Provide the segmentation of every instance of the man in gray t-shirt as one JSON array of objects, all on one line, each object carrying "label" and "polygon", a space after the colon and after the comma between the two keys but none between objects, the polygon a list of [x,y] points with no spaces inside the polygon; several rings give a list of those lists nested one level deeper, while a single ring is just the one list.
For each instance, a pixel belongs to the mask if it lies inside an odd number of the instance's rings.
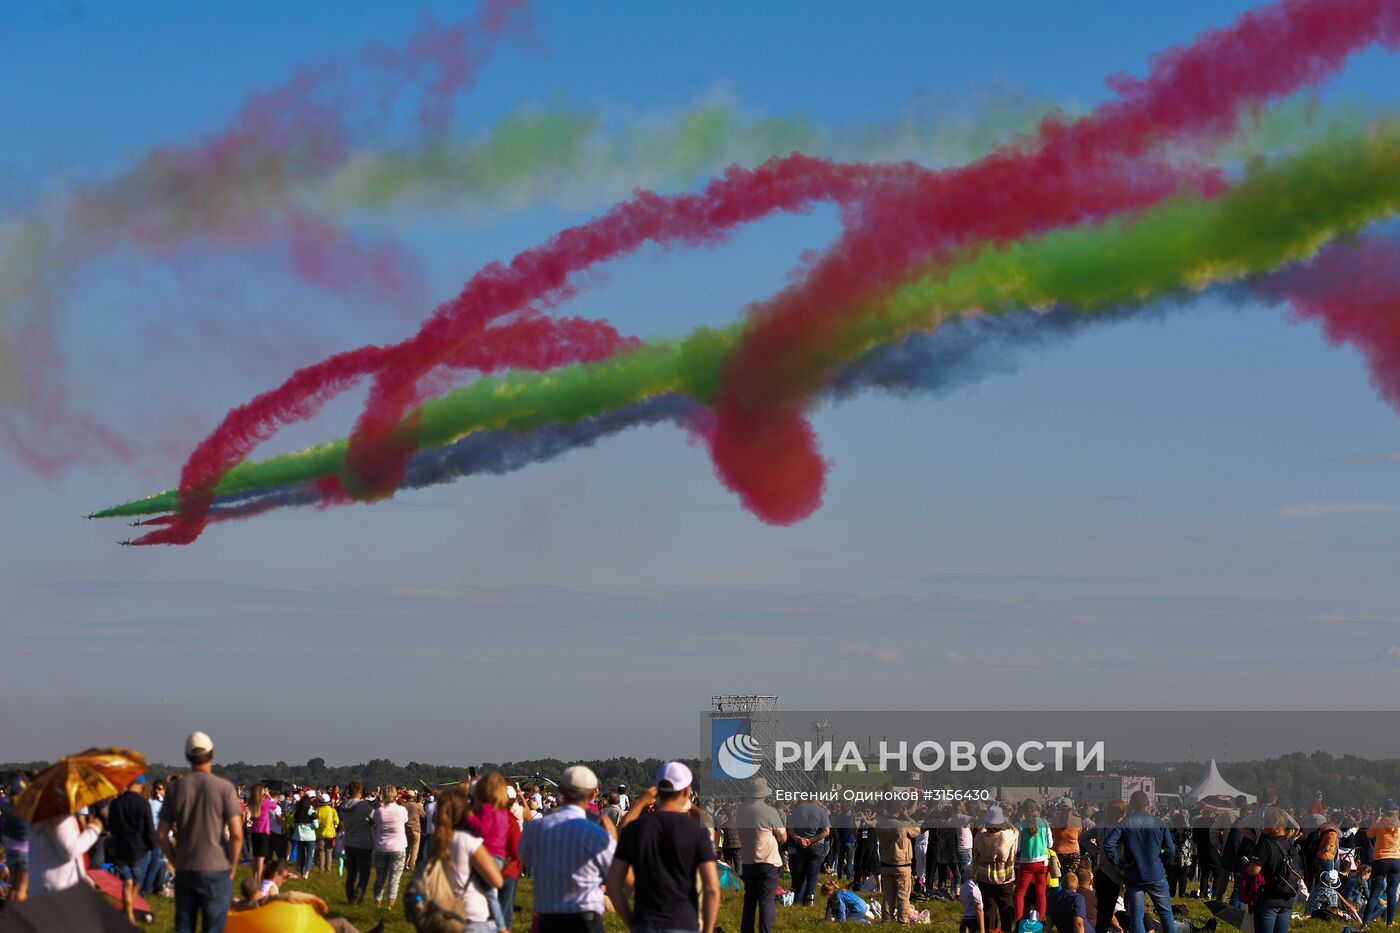
[{"label": "man in gray t-shirt", "polygon": [[770,933],[773,927],[775,894],[782,866],[781,847],[788,839],[781,814],[765,801],[770,793],[768,782],[759,776],[750,784],[744,801],[739,804],[735,818],[741,851],[741,877],[744,883],[744,899],[740,933],[755,933],[755,919],[759,933]]},{"label": "man in gray t-shirt", "polygon": [[202,918],[202,928],[211,933],[221,933],[232,901],[232,880],[237,870],[242,845],[243,812],[233,784],[212,774],[213,743],[205,733],[195,732],[187,738],[185,753],[192,770],[169,786],[161,811],[156,840],[175,870],[175,933],[193,933],[198,918]]},{"label": "man in gray t-shirt", "polygon": [[363,899],[370,877],[373,842],[372,821],[376,805],[363,797],[363,785],[356,779],[347,786],[347,799],[342,802],[339,811],[341,829],[344,835],[345,875],[345,894],[348,903],[358,903]]}]

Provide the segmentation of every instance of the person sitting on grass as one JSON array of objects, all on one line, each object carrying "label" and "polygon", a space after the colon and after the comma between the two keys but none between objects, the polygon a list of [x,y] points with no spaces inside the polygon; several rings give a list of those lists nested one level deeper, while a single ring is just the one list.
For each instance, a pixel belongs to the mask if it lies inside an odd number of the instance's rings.
[{"label": "person sitting on grass", "polygon": [[289,873],[284,863],[276,859],[272,859],[265,866],[262,880],[259,884],[257,891],[259,897],[272,897],[280,893],[281,886],[286,883]]},{"label": "person sitting on grass", "polygon": [[870,909],[866,902],[853,891],[840,888],[834,881],[827,881],[821,887],[821,893],[827,899],[823,919],[836,922],[853,922],[863,924],[869,924],[868,914]]}]

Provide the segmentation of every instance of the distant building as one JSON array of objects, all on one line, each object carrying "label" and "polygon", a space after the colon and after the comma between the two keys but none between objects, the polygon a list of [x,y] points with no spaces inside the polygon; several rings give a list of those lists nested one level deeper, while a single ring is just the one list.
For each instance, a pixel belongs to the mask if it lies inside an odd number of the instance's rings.
[{"label": "distant building", "polygon": [[1156,780],[1153,776],[1137,775],[1101,774],[1085,776],[1082,782],[1078,801],[1100,805],[1115,799],[1127,802],[1134,792],[1141,790],[1147,795],[1150,807],[1157,806]]},{"label": "distant building", "polygon": [[997,799],[1006,803],[1017,805],[1027,800],[1036,800],[1042,804],[1056,798],[1071,795],[1071,788],[1064,786],[1000,786],[997,790]]}]

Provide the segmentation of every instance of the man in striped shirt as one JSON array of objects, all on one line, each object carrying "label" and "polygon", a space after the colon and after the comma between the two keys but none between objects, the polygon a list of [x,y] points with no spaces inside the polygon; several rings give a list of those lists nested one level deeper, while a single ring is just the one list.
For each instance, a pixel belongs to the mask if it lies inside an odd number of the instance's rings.
[{"label": "man in striped shirt", "polygon": [[530,868],[533,886],[534,910],[538,915],[538,933],[603,933],[604,884],[616,846],[614,838],[588,808],[598,789],[598,777],[586,766],[576,765],[564,770],[559,783],[562,804],[547,815],[528,821],[524,826],[519,846],[519,860]]}]

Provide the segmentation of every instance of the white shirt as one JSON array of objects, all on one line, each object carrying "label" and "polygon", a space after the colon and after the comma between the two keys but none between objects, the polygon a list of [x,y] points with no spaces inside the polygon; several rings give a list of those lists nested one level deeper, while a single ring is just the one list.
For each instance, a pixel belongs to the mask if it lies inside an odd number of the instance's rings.
[{"label": "white shirt", "polygon": [[76,817],[69,817],[44,821],[31,827],[29,866],[31,881],[31,894],[41,894],[64,890],[83,882],[88,877],[81,858],[98,839],[99,831],[93,824],[80,833]]},{"label": "white shirt", "polygon": [[466,919],[471,923],[490,920],[490,910],[485,896],[477,885],[472,884],[473,871],[471,864],[471,856],[484,842],[479,836],[457,829],[453,834],[451,849],[451,863],[448,873],[455,892],[463,899]]},{"label": "white shirt", "polygon": [[618,805],[625,813],[630,807],[630,798],[626,793],[620,792],[618,795]]}]

